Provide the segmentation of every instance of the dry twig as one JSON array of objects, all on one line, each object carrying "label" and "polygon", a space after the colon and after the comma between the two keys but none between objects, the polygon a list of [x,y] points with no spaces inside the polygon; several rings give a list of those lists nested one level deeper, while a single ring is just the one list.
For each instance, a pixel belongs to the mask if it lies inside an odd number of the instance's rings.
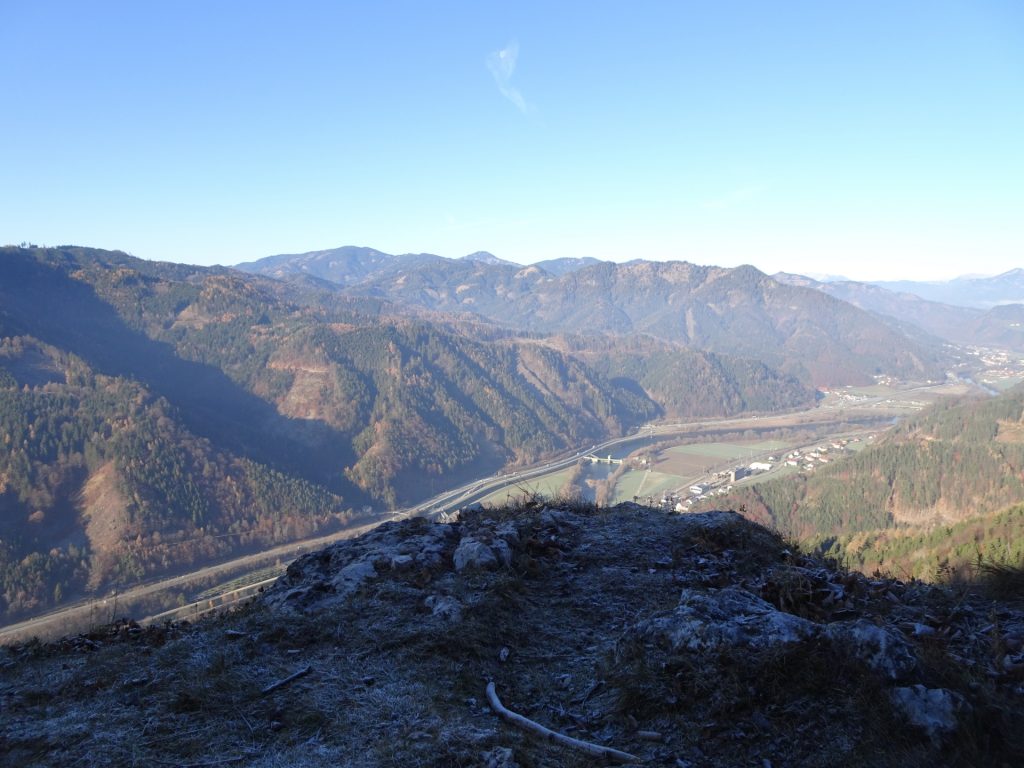
[{"label": "dry twig", "polygon": [[504,707],[497,695],[494,683],[489,681],[486,690],[489,703],[498,715],[507,721],[525,730],[538,735],[546,739],[583,752],[592,756],[622,762],[640,762],[639,758],[628,753],[577,739],[551,730],[544,726]]},{"label": "dry twig", "polygon": [[294,681],[295,680],[308,674],[312,671],[312,666],[308,665],[305,668],[301,669],[285,678],[269,685],[261,691],[261,695],[266,695]]}]

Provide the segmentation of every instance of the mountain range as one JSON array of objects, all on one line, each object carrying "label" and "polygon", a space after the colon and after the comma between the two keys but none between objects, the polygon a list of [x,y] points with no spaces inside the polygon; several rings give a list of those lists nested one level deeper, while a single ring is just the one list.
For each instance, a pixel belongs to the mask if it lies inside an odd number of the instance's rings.
[{"label": "mountain range", "polygon": [[911,293],[928,300],[961,306],[986,309],[1003,304],[1024,304],[1024,269],[1016,268],[998,275],[987,277],[965,276],[946,281],[875,281],[874,284],[892,291]]},{"label": "mountain range", "polygon": [[528,333],[645,334],[708,352],[752,358],[813,385],[864,383],[883,372],[907,378],[942,378],[954,359],[935,339],[915,328],[896,328],[870,314],[809,288],[781,284],[750,266],[728,269],[677,262],[573,262],[568,272],[563,262],[551,273],[540,264],[527,267],[468,259],[449,259],[421,254],[390,256],[364,249],[343,248],[332,251],[274,257],[238,266],[243,270],[276,277],[311,275],[342,285],[347,295],[376,298],[404,306],[480,319]]},{"label": "mountain range", "polygon": [[911,379],[941,379],[962,359],[936,335],[826,295],[819,286],[782,284],[751,267],[727,269],[690,264],[562,259],[522,268],[481,251],[461,259],[351,247],[264,259],[237,269],[151,262],[114,251],[70,247],[0,249],[0,497],[0,610],[7,618],[30,614],[72,599],[365,521],[458,484],[621,435],[652,419],[714,417],[805,408],[816,402],[814,387],[871,382],[882,374]]},{"label": "mountain range", "polygon": [[946,303],[922,298],[922,294],[883,287],[878,284],[841,280],[822,282],[804,276],[787,273],[776,273],[772,278],[789,285],[812,288],[865,310],[912,325],[944,340],[964,345],[989,346],[1024,352],[1024,303],[1000,303],[985,309],[953,303]]}]

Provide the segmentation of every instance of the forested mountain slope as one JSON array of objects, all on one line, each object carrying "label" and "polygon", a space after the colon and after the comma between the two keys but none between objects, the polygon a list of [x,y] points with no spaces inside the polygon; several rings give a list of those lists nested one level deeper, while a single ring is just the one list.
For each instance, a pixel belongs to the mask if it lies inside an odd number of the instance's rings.
[{"label": "forested mountain slope", "polygon": [[891,429],[876,445],[815,470],[737,488],[726,502],[796,538],[824,543],[825,549],[859,567],[901,567],[916,576],[932,577],[944,560],[966,563],[979,557],[1018,564],[1024,553],[1024,519],[1018,510],[998,515],[1011,506],[1024,503],[1024,388],[1018,387],[1002,395],[939,403]]},{"label": "forested mountain slope", "polygon": [[178,410],[134,380],[95,373],[83,360],[25,335],[0,339],[0,558],[0,618],[12,618],[86,593],[131,584],[155,574],[179,572],[193,564],[302,537],[347,523],[352,517],[342,498],[321,486],[288,475],[197,436],[182,424]]},{"label": "forested mountain slope", "polygon": [[389,504],[415,495],[401,490],[401,476],[417,477],[418,496],[428,495],[431,475],[480,469],[477,460],[495,469],[509,460],[524,461],[611,433],[655,415],[659,407],[646,396],[615,386],[577,360],[530,340],[478,341],[446,328],[395,315],[371,314],[337,296],[328,304],[298,304],[287,296],[290,286],[229,272],[148,263],[102,252],[68,250],[13,255],[3,260],[3,333],[23,332],[76,354],[101,373],[135,378],[180,409],[182,416],[196,432],[350,495],[360,490]]},{"label": "forested mountain slope", "polygon": [[661,406],[666,417],[709,417],[724,413],[783,411],[796,405],[813,406],[815,395],[794,376],[784,375],[756,360],[696,350],[646,334],[633,334],[628,336],[569,336],[559,338],[556,342],[601,373],[618,382],[635,382]]}]

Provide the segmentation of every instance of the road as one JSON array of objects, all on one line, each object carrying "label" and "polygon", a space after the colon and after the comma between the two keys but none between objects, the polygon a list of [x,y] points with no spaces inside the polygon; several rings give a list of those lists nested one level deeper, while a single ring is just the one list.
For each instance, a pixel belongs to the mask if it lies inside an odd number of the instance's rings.
[{"label": "road", "polygon": [[277,559],[293,559],[304,552],[321,548],[339,540],[356,537],[379,525],[379,521],[340,531],[330,535],[281,545],[261,552],[243,556],[230,561],[208,566],[189,573],[152,582],[102,598],[83,599],[54,611],[0,628],[0,645],[24,638],[52,636],[53,631],[89,622],[98,610],[105,616],[114,619],[124,614],[120,610],[114,615],[115,608],[119,605],[126,611],[134,603],[160,592],[175,590],[204,579],[221,578],[226,574],[255,569]]}]

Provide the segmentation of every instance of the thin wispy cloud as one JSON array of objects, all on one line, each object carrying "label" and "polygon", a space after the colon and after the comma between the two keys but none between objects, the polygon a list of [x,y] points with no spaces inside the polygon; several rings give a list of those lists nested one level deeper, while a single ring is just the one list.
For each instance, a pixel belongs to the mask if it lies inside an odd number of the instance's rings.
[{"label": "thin wispy cloud", "polygon": [[503,48],[490,54],[486,61],[488,69],[490,70],[501,93],[524,114],[529,111],[529,107],[522,94],[511,82],[516,67],[519,51],[519,46],[517,40],[512,40]]}]

